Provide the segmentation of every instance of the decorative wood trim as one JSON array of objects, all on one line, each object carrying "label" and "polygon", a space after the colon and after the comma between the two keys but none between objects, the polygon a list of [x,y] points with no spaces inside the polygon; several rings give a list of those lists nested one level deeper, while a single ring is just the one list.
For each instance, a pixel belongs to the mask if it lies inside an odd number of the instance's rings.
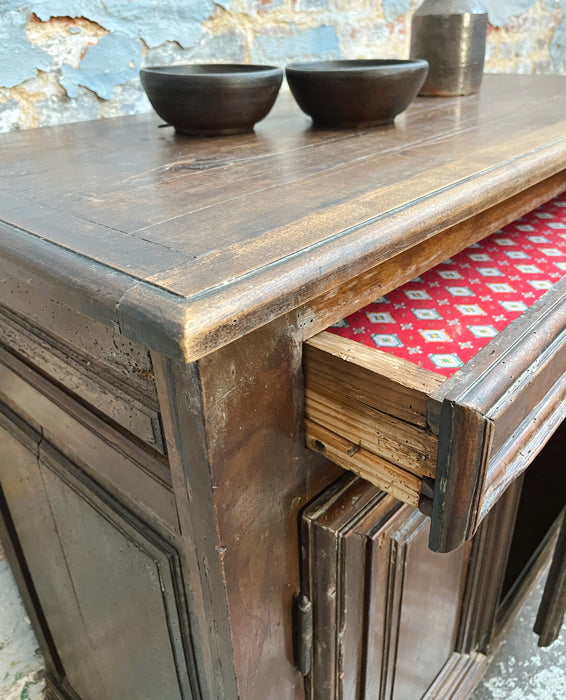
[{"label": "decorative wood trim", "polygon": [[[60,680],[65,675],[39,602],[38,598],[17,534],[13,525],[8,506],[0,483],[0,538],[14,577],[27,614],[30,619],[37,640],[45,661],[47,672]],[[34,455],[38,454],[35,449]]]},{"label": "decorative wood trim", "polygon": [[546,647],[553,643],[558,637],[563,624],[566,611],[566,507],[561,511],[560,526],[552,560],[534,626],[534,631],[539,637],[538,647]]},{"label": "decorative wood trim", "polygon": [[509,488],[480,526],[472,541],[471,553],[468,568],[461,616],[455,650],[461,653],[479,652],[488,653],[493,636],[502,587],[522,488],[523,476],[519,476]]},{"label": "decorative wood trim", "polygon": [[[96,359],[82,355],[31,326],[24,321],[4,311],[0,315],[0,335],[3,345],[25,362],[31,365],[72,395],[75,400],[116,424],[158,452],[165,454],[157,398],[153,399],[110,370],[107,365],[98,364]],[[132,368],[130,374],[135,375]],[[120,354],[117,348],[116,355]]]},{"label": "decorative wood trim", "polygon": [[489,668],[492,658],[479,653],[461,654],[455,652],[425,694],[420,700],[463,700],[471,695]]},{"label": "decorative wood trim", "polygon": [[[525,468],[550,436],[564,414],[563,394],[566,377],[566,278],[563,278],[473,358],[458,372],[442,384],[431,399],[442,403],[437,472],[430,546],[437,551],[449,551],[473,535],[482,519],[503,492],[507,484]],[[532,418],[546,411],[546,419],[533,428]]]},{"label": "decorative wood trim", "polygon": [[181,695],[184,700],[195,700],[201,696],[196,671],[192,641],[189,626],[189,615],[184,593],[185,588],[178,552],[170,543],[160,537],[158,533],[141,521],[108,494],[92,479],[48,443],[44,441],[39,445],[39,464],[50,469],[53,473],[128,540],[135,544],[157,568],[160,583],[165,617]]},{"label": "decorative wood trim", "polygon": [[169,469],[149,456],[145,449],[128,441],[104,422],[17,358],[0,347],[0,396],[13,412],[17,412],[47,439],[100,483],[118,500],[126,503],[138,516],[152,518],[155,529],[175,534],[180,530],[172,490],[165,480],[171,478]]},{"label": "decorative wood trim", "polygon": [[63,681],[59,682],[48,674],[46,680],[45,700],[81,700],[78,695],[74,692],[65,679]]},{"label": "decorative wood trim", "polygon": [[192,634],[197,668],[204,697],[237,697],[237,693],[229,626],[225,584],[218,554],[219,543],[212,494],[212,482],[206,447],[204,416],[199,372],[196,364],[189,365],[152,353],[153,362],[181,531],[183,571],[186,583],[185,590],[191,613]]}]

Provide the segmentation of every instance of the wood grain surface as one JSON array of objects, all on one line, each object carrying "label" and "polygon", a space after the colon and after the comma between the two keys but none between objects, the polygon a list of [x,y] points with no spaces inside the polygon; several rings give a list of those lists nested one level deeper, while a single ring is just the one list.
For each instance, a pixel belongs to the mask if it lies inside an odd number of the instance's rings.
[{"label": "wood grain surface", "polygon": [[[18,265],[48,283],[73,290],[73,305],[79,310],[96,305],[95,318],[118,325],[125,335],[167,355],[195,360],[285,313],[329,292],[353,277],[494,206],[564,169],[566,150],[566,80],[559,76],[487,76],[479,96],[438,100],[420,98],[390,127],[361,131],[316,131],[288,95],[281,95],[273,113],[251,135],[211,139],[179,138],[149,115],[46,128],[1,136],[0,251],[4,266]],[[104,279],[104,297],[89,301]]]}]

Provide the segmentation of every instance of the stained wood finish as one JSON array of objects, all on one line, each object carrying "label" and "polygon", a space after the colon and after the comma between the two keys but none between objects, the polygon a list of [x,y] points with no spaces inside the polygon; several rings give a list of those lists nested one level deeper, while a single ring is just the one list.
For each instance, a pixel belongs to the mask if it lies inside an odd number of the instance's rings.
[{"label": "stained wood finish", "polygon": [[162,464],[148,457],[144,450],[124,439],[121,434],[108,427],[106,423],[88,412],[14,356],[0,348],[0,402],[19,415],[40,434],[70,459],[82,466],[86,472],[103,484],[108,491],[140,515],[155,519],[156,525],[172,532],[177,532],[179,528],[177,514],[169,470]]},{"label": "stained wood finish", "polygon": [[542,647],[551,645],[559,637],[566,613],[566,506],[561,513],[561,524],[541,602],[537,614],[534,630],[539,637],[538,645]]},{"label": "stained wood finish", "polygon": [[[293,315],[280,319],[200,361],[198,367],[205,424],[205,442],[217,530],[216,558],[223,573],[230,627],[231,641],[239,695],[231,695],[249,700],[263,700],[276,692],[279,698],[298,700],[304,695],[302,678],[294,666],[293,639],[290,616],[294,595],[300,587],[299,565],[298,519],[301,508],[341,471],[313,453],[311,458],[304,448],[301,369],[301,341]],[[187,470],[187,484],[193,483],[192,471]]]},{"label": "stained wood finish", "polygon": [[[0,485],[0,540],[5,551],[13,574],[16,580],[26,612],[32,623],[35,635],[44,658],[44,662],[49,675],[53,677],[60,687],[65,683],[65,675],[45,617],[41,608],[32,575],[27,564],[17,532],[7,504],[6,497]],[[8,434],[10,439],[14,439],[32,454],[37,454],[42,436],[4,406],[0,414],[0,434]],[[7,443],[3,448],[7,452]]]},{"label": "stained wood finish", "polygon": [[[33,577],[41,608],[45,613],[61,665],[71,689],[83,700],[120,696],[153,699],[163,694],[173,699],[190,700],[194,697],[189,677],[190,651],[182,641],[189,638],[185,611],[178,594],[180,571],[177,554],[169,544],[101,492],[100,488],[45,441],[27,445],[15,438],[9,428],[0,428],[2,443],[10,458],[1,463],[2,487],[26,562]],[[122,561],[110,563],[109,555],[118,545],[121,551]],[[104,576],[93,580],[92,571],[104,569]],[[142,605],[145,614],[138,614]],[[143,664],[131,662],[143,659]]]},{"label": "stained wood finish", "polygon": [[536,184],[500,203],[487,209],[448,229],[383,262],[379,253],[375,256],[371,251],[362,259],[365,266],[374,258],[378,264],[303,305],[301,309],[301,324],[305,339],[309,338],[380,297],[411,280],[469,246],[487,236],[558,195],[566,190],[566,169],[551,177]]},{"label": "stained wood finish", "polygon": [[393,698],[397,700],[420,698],[451,657],[459,615],[463,577],[469,553],[468,545],[447,556],[428,551],[428,520],[416,510],[400,504],[374,487],[357,479],[343,478],[318,498],[303,514],[304,591],[312,601],[314,622],[311,672],[307,682],[307,696],[313,700],[343,700],[351,698]]},{"label": "stained wood finish", "polygon": [[[79,313],[69,305],[73,297],[60,298],[55,289],[47,289],[34,278],[18,274],[18,268],[10,268],[0,279],[2,292],[1,299],[8,302],[8,307],[2,306],[2,324],[9,324],[10,330],[6,327],[2,334],[7,343],[11,338],[6,334],[17,332],[30,336],[38,343],[45,341],[53,351],[59,351],[78,360],[85,367],[91,367],[127,387],[151,406],[157,406],[157,396],[150,354],[147,348],[121,336],[117,325],[95,320],[90,314]],[[91,302],[97,303],[99,296]]]},{"label": "stained wood finish", "polygon": [[[113,331],[114,351],[112,355],[114,361],[123,371],[119,374],[112,370],[107,363],[97,363],[93,353],[87,355],[87,348],[103,346],[104,335],[101,341],[92,333],[85,333],[85,347],[77,351],[24,322],[21,318],[16,319],[11,313],[0,314],[0,333],[1,343],[66,390],[77,400],[119,426],[161,454],[165,452],[157,397],[153,384],[153,370],[149,361],[146,369],[138,367],[135,361],[135,346],[128,352],[130,363],[123,362],[127,354],[119,345],[120,336]],[[149,358],[147,351],[138,353],[144,359]],[[145,391],[139,391],[137,385],[143,382]],[[154,392],[146,391],[149,385]],[[125,374],[126,382],[120,374]]]},{"label": "stained wood finish", "polygon": [[566,281],[565,277],[503,331],[458,372],[446,381],[432,397],[433,402],[443,403],[439,426],[439,447],[430,546],[441,551],[449,551],[471,536],[509,484],[529,465],[566,415]]},{"label": "stained wood finish", "polygon": [[421,510],[432,517],[431,548],[435,551],[451,551],[470,538],[512,481],[527,468],[566,415],[566,281],[565,277],[448,380],[406,361],[329,333],[321,333],[305,343],[305,408],[308,446],[409,504],[421,506]]},{"label": "stained wood finish", "polygon": [[562,170],[566,153],[566,101],[563,78],[547,76],[487,76],[479,96],[432,101],[420,97],[391,128],[351,132],[314,131],[288,95],[282,95],[272,115],[250,136],[228,138],[216,144],[177,137],[157,127],[157,120],[150,115],[44,129],[0,136],[3,158],[0,174],[6,184],[0,203],[3,273],[17,270],[43,281],[44,288],[72,300],[72,307],[107,323],[117,324],[124,334],[166,354],[196,359],[284,313],[325,294],[381,263],[549,178]]},{"label": "stained wood finish", "polygon": [[202,390],[198,367],[195,363],[188,365],[154,354],[153,361],[161,404],[182,540],[182,560],[186,586],[186,595],[190,606],[195,653],[203,697],[237,697],[236,681],[230,641],[229,622],[224,578],[220,553],[222,544],[217,530],[213,498],[213,483],[207,452]]},{"label": "stained wood finish", "polygon": [[457,652],[468,653],[477,651],[485,654],[489,653],[495,634],[496,617],[501,598],[501,593],[505,576],[511,541],[510,534],[514,529],[524,476],[520,475],[510,486],[480,526],[472,542],[471,553],[467,571],[462,613],[456,647]]},{"label": "stained wood finish", "polygon": [[[2,191],[0,195],[0,306],[24,333],[12,337],[2,358],[2,413],[23,422],[35,437],[26,469],[42,478],[32,490],[39,503],[33,517],[20,517],[10,536],[30,542],[30,526],[57,539],[36,556],[54,555],[45,565],[61,583],[44,617],[66,627],[61,643],[73,679],[108,696],[97,665],[105,650],[79,658],[67,644],[82,623],[59,552],[71,548],[73,565],[84,560],[66,537],[73,517],[84,540],[86,524],[109,545],[104,561],[118,561],[125,546],[132,568],[123,587],[144,586],[142,571],[163,573],[166,591],[146,587],[149,610],[159,600],[162,614],[145,626],[170,636],[154,654],[167,670],[166,692],[227,700],[304,700],[303,679],[293,664],[291,602],[300,587],[299,510],[340,474],[340,468],[304,447],[302,339],[370,298],[370,282],[395,287],[411,271],[474,240],[478,221],[495,228],[552,195],[564,180],[566,94],[564,78],[487,75],[480,95],[465,99],[417,100],[392,128],[354,132],[316,131],[287,95],[254,134],[211,141],[176,138],[149,115],[0,135]],[[135,435],[138,429],[122,425],[91,399],[76,395],[57,375],[53,359],[60,349],[93,362],[94,371],[154,411],[158,397],[170,466]],[[422,516],[414,512],[413,540],[399,533],[399,550],[420,561],[423,535]],[[80,597],[106,590],[105,569],[88,563],[92,586],[79,585]],[[53,697],[78,700],[55,666],[49,682]],[[27,350],[28,330],[48,346],[49,356]],[[134,615],[132,650],[147,642]],[[17,489],[4,498],[11,513],[21,506]],[[100,550],[89,539],[90,562],[100,562]],[[62,535],[53,535],[52,517],[61,521]],[[89,629],[99,629],[102,621],[89,619]],[[421,488],[431,495],[427,476]],[[11,462],[1,455],[2,470]]]}]

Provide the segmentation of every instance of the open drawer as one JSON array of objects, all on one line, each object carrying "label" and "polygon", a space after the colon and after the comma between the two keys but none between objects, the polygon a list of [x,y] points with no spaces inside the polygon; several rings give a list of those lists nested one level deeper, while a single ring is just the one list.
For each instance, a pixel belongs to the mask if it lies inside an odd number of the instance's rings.
[{"label": "open drawer", "polygon": [[566,415],[566,278],[561,279],[448,378],[405,359],[325,331],[305,342],[304,360],[307,445],[344,468],[349,469],[404,502],[415,505],[432,518],[429,547],[436,551],[451,551],[473,535],[479,525],[512,480],[527,467]]}]

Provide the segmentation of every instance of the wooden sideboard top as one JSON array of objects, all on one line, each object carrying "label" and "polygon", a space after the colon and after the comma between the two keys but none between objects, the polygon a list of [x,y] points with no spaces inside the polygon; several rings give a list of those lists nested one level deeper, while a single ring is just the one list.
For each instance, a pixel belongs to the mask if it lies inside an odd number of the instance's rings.
[{"label": "wooden sideboard top", "polygon": [[272,113],[249,135],[208,139],[177,138],[153,113],[0,135],[0,282],[4,271],[31,278],[82,312],[119,327],[124,334],[166,354],[193,360],[324,294],[375,265],[565,169],[566,160],[566,78],[553,76],[485,76],[480,95],[460,98],[418,98],[393,126],[369,130],[315,131],[288,94],[281,94]]}]

